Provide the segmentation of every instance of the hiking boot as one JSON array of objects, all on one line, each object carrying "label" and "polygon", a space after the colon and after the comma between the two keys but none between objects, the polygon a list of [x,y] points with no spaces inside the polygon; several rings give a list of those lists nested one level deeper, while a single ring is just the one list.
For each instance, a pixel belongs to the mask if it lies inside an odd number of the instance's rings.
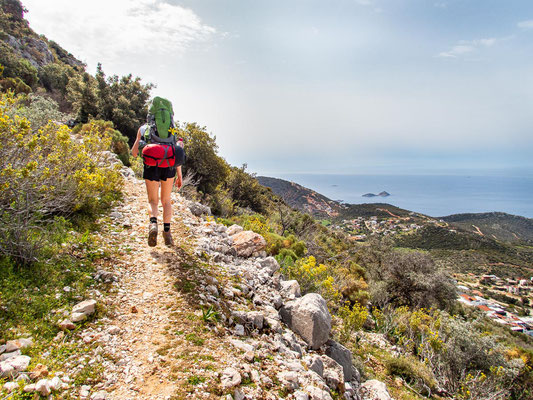
[{"label": "hiking boot", "polygon": [[169,246],[173,246],[174,245],[171,233],[170,231],[163,231],[163,236],[165,244],[165,245]]},{"label": "hiking boot", "polygon": [[157,242],[158,227],[157,223],[150,223],[149,228],[148,241],[148,245],[152,247],[156,246]]}]

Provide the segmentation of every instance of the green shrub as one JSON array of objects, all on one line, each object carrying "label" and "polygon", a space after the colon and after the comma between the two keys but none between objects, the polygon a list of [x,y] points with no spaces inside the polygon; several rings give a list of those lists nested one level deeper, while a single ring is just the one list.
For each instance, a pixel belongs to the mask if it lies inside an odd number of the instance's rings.
[{"label": "green shrub", "polygon": [[415,386],[418,391],[430,397],[432,391],[436,388],[436,381],[431,370],[424,364],[420,362],[415,358],[411,356],[400,356],[393,358],[388,358],[385,360],[385,364],[388,374],[398,376],[404,379],[409,384]]},{"label": "green shrub", "polygon": [[82,143],[73,140],[69,129],[65,126],[58,126],[50,123],[33,133],[28,120],[17,116],[11,117],[16,101],[11,95],[2,94],[0,100],[0,254],[12,257],[22,264],[34,262],[49,234],[46,228],[53,216],[66,216],[76,213],[98,213],[119,197],[122,183],[122,179],[118,171],[104,164],[102,152],[110,146],[112,139],[94,128],[85,135]]},{"label": "green shrub", "polygon": [[179,129],[179,133],[184,139],[187,159],[183,169],[183,174],[190,172],[194,173],[198,183],[198,190],[204,193],[213,194],[218,186],[225,181],[229,174],[230,170],[228,165],[225,160],[218,155],[218,147],[216,143],[216,138],[207,132],[205,127],[201,127],[195,123],[188,123]]},{"label": "green shrub", "polygon": [[114,127],[113,122],[100,120],[92,120],[88,123],[83,125],[79,125],[72,131],[84,135],[91,133],[98,132],[99,135],[105,136],[111,138],[111,144],[109,150],[113,152],[117,155],[124,165],[129,166],[131,165],[130,160],[130,150],[128,144],[128,139],[117,130]]},{"label": "green shrub", "polygon": [[12,114],[16,113],[19,117],[26,118],[30,124],[32,131],[36,132],[50,121],[64,121],[66,118],[65,114],[61,113],[59,110],[58,104],[53,100],[49,98],[34,94],[28,96],[27,101],[23,102],[21,107],[18,107]]},{"label": "green shrub", "polygon": [[338,309],[338,316],[343,320],[342,326],[340,332],[340,338],[342,342],[347,342],[352,334],[357,331],[361,329],[365,323],[369,315],[368,311],[366,307],[356,303],[352,306],[348,302]]},{"label": "green shrub", "polygon": [[56,90],[60,92],[61,94],[66,95],[68,82],[76,73],[74,69],[68,65],[57,63],[50,63],[40,68],[39,73],[39,80],[40,82],[46,90],[51,91]]}]

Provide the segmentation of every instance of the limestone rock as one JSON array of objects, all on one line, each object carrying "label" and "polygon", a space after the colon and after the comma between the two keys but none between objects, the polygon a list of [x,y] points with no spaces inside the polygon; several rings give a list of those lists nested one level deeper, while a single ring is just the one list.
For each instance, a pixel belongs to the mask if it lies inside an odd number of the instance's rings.
[{"label": "limestone rock", "polygon": [[321,389],[314,386],[311,386],[306,388],[307,393],[308,392],[310,400],[332,400],[332,398],[330,394],[326,391]]},{"label": "limestone rock", "polygon": [[374,379],[366,381],[361,385],[360,392],[362,400],[393,400],[388,391],[386,385],[382,382]]},{"label": "limestone rock", "polygon": [[[72,330],[76,328],[76,325],[71,321],[67,319],[63,319],[59,324],[59,328],[62,330]],[[82,314],[80,314],[80,318]]]},{"label": "limestone rock", "polygon": [[29,356],[22,355],[18,355],[0,363],[0,377],[7,377],[16,376],[18,373],[26,371],[26,370],[30,363],[31,359]]},{"label": "limestone rock", "polygon": [[307,365],[308,368],[316,373],[321,377],[323,377],[324,367],[323,361],[322,360],[320,356],[314,355],[316,356],[309,356],[304,360]]},{"label": "limestone rock", "polygon": [[223,390],[226,390],[236,386],[240,384],[241,382],[241,375],[235,368],[229,367],[222,372],[221,379],[221,386]]},{"label": "limestone rock", "polygon": [[20,338],[22,339],[11,340],[7,341],[6,345],[5,352],[11,352],[25,348],[30,347],[33,343],[33,342],[31,338]]},{"label": "limestone rock", "polygon": [[73,322],[80,322],[85,320],[86,318],[87,320],[87,315],[83,313],[72,313],[70,317]]},{"label": "limestone rock", "polygon": [[197,202],[192,202],[189,204],[189,208],[192,214],[198,217],[199,217],[205,214],[206,215],[211,215],[211,210],[209,207]]},{"label": "limestone rock", "polygon": [[40,379],[35,385],[35,391],[39,392],[40,394],[44,396],[48,396],[51,392],[50,383],[50,381],[46,379]]},{"label": "limestone rock", "polygon": [[230,236],[232,236],[243,231],[243,227],[239,225],[234,224],[227,229],[226,233]]},{"label": "limestone rock", "polygon": [[97,392],[92,394],[90,398],[92,400],[106,400],[107,398],[107,392],[105,391],[99,391]]},{"label": "limestone rock", "polygon": [[342,366],[330,357],[323,355],[322,360],[324,364],[324,370],[323,377],[327,384],[331,389],[340,391],[341,393],[344,392],[344,378]]},{"label": "limestone rock", "polygon": [[351,381],[353,377],[352,370],[353,365],[352,362],[352,354],[348,349],[337,342],[332,340],[327,341],[326,355],[337,362],[343,369],[344,381],[347,382]]},{"label": "limestone rock", "polygon": [[255,253],[264,250],[266,247],[266,242],[264,238],[260,235],[252,231],[243,231],[232,236],[233,240],[233,247],[236,251],[238,256],[243,257],[250,257]]},{"label": "limestone rock", "polygon": [[79,303],[73,307],[72,312],[74,314],[79,313],[87,315],[92,315],[95,311],[95,307],[97,303],[96,300],[87,300],[80,303]]},{"label": "limestone rock", "polygon": [[267,271],[271,277],[274,273],[276,273],[280,268],[279,263],[277,262],[275,258],[271,257],[267,257],[266,259],[262,260],[259,261],[259,263],[263,269],[267,270]]},{"label": "limestone rock", "polygon": [[288,303],[280,309],[280,314],[283,320],[295,333],[299,334],[312,349],[318,349],[328,340],[331,328],[331,317],[327,308],[326,301],[318,293],[309,293],[303,297]]},{"label": "limestone rock", "polygon": [[49,372],[47,366],[46,366],[42,364],[37,364],[30,373],[30,377],[32,380],[36,380],[47,376]]},{"label": "limestone rock", "polygon": [[7,391],[7,392],[11,392],[17,389],[18,388],[18,384],[15,382],[8,382],[4,384],[3,389]]},{"label": "limestone rock", "polygon": [[287,281],[283,281],[280,283],[281,287],[280,293],[284,296],[293,299],[293,298],[300,297],[300,288],[299,283],[295,280],[291,280]]}]

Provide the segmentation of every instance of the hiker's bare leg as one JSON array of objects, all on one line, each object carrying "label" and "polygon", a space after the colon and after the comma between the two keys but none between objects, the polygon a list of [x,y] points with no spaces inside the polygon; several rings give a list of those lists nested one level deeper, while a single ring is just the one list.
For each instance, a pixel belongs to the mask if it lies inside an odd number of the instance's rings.
[{"label": "hiker's bare leg", "polygon": [[159,182],[145,179],[145,184],[146,184],[149,206],[149,211],[150,217],[154,217],[157,218],[158,214],[159,192]]},{"label": "hiker's bare leg", "polygon": [[174,182],[174,178],[170,178],[161,181],[161,201],[163,209],[163,223],[171,223],[172,213],[171,195],[172,189]]}]

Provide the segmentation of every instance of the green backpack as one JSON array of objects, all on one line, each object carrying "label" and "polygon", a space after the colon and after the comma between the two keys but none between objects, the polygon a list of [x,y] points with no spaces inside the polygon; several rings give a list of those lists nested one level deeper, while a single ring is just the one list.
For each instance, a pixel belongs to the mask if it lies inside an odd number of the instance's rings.
[{"label": "green backpack", "polygon": [[174,117],[172,104],[169,100],[159,97],[154,97],[149,108],[147,120],[148,126],[152,129],[146,129],[145,134],[148,140],[151,133],[155,133],[160,139],[166,139],[173,136],[169,129],[174,128],[173,116]]}]

